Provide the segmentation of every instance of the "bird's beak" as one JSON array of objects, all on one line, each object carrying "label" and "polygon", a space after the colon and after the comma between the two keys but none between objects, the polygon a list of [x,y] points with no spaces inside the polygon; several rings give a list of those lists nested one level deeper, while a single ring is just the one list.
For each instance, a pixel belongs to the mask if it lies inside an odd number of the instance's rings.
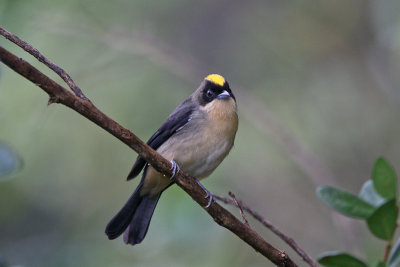
[{"label": "bird's beak", "polygon": [[228,97],[230,97],[229,91],[228,93],[226,90],[222,90],[224,91],[218,95],[217,98],[220,99],[224,99]]}]

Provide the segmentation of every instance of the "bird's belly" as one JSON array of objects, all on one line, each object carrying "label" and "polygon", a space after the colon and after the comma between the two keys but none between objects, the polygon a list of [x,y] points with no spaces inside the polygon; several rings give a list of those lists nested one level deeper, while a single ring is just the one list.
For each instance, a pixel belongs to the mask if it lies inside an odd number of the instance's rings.
[{"label": "bird's belly", "polygon": [[[206,136],[201,131],[194,134],[183,138],[180,135],[175,138],[172,138],[165,150],[161,148],[159,152],[165,157],[170,160],[175,160],[183,171],[199,179],[206,177],[211,174],[222,161],[229,152],[233,145],[233,138],[229,136],[214,134],[211,136]],[[173,147],[173,151],[169,150]]]},{"label": "bird's belly", "polygon": [[194,149],[189,149],[184,153],[177,156],[175,160],[181,164],[181,168],[186,172],[195,177],[201,179],[208,176],[215,170],[225,157],[228,153],[231,147],[228,140],[219,140],[216,142],[212,142],[205,144],[195,144]]},{"label": "bird's belly", "polygon": [[[233,145],[238,124],[236,112],[232,118],[223,118],[219,120],[210,120],[204,123],[195,122],[194,118],[190,123],[171,137],[156,150],[168,160],[174,160],[183,171],[198,179],[204,178],[210,175],[218,166],[223,160],[229,152]],[[157,172],[150,166],[143,186],[143,194],[155,195],[165,189],[171,183],[170,179]]]},{"label": "bird's belly", "polygon": [[[210,175],[218,166],[229,152],[234,143],[228,138],[214,138],[208,142],[196,142],[196,138],[196,133],[189,141],[181,138],[173,138],[168,141],[169,145],[160,147],[157,151],[168,160],[175,160],[176,162],[183,171],[200,180]],[[156,171],[151,167],[149,167],[143,187],[142,193],[154,196],[165,189],[172,181],[169,177],[164,176]]]}]

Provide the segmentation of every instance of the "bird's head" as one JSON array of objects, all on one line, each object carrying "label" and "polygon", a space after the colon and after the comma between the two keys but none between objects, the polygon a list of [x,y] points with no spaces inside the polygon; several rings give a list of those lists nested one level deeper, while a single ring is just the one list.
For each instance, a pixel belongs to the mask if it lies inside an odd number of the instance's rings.
[{"label": "bird's head", "polygon": [[195,96],[200,105],[205,106],[210,103],[214,101],[222,101],[233,100],[233,102],[236,102],[235,96],[233,94],[229,86],[229,84],[224,77],[218,74],[211,74],[206,76],[200,86],[196,91]]}]

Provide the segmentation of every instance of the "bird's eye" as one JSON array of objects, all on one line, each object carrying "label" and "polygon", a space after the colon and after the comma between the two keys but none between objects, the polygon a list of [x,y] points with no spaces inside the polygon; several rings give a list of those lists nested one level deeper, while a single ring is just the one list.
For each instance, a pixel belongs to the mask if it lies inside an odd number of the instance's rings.
[{"label": "bird's eye", "polygon": [[214,94],[210,88],[206,93],[207,97],[210,98],[214,95]]}]

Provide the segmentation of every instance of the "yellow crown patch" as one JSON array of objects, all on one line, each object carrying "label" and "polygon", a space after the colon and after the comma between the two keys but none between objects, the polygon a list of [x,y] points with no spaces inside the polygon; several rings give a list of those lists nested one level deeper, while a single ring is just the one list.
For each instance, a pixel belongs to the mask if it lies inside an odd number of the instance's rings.
[{"label": "yellow crown patch", "polygon": [[225,83],[225,78],[218,74],[211,74],[206,77],[205,76],[205,80],[211,81],[212,82],[220,86],[223,86]]}]

